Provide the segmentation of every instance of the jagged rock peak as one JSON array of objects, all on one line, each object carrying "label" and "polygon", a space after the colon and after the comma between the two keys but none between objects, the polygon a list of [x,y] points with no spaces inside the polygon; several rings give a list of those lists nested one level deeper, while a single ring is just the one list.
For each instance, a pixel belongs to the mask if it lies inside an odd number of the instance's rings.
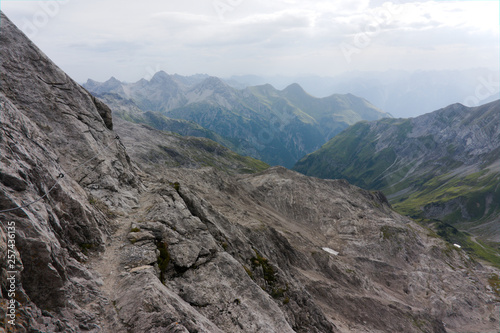
[{"label": "jagged rock peak", "polygon": [[122,82],[117,79],[113,76],[111,78],[106,81],[105,80],[105,84],[121,84]]},{"label": "jagged rock peak", "polygon": [[162,70],[154,74],[150,81],[152,83],[161,83],[173,81],[172,77],[164,71]]},{"label": "jagged rock peak", "polygon": [[102,84],[101,82],[96,81],[89,78],[84,84],[84,85],[89,87],[90,88],[94,88]]}]

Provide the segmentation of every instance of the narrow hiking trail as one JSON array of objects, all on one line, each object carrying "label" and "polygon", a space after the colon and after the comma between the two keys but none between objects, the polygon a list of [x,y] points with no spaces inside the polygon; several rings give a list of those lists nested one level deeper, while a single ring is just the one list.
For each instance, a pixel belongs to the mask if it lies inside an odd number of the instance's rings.
[{"label": "narrow hiking trail", "polygon": [[97,256],[92,257],[87,264],[87,267],[96,274],[101,281],[99,281],[101,297],[100,305],[104,310],[103,316],[107,319],[100,321],[104,323],[108,322],[108,326],[101,327],[99,332],[108,332],[119,333],[128,331],[127,326],[120,320],[118,312],[114,304],[116,296],[116,286],[120,279],[120,275],[123,275],[129,268],[124,265],[124,249],[128,246],[130,242],[127,237],[130,232],[132,224],[143,219],[145,214],[144,207],[147,207],[146,203],[155,195],[150,190],[152,186],[148,186],[140,195],[138,199],[138,204],[128,212],[121,214],[112,221],[113,232],[107,239],[104,252]]}]

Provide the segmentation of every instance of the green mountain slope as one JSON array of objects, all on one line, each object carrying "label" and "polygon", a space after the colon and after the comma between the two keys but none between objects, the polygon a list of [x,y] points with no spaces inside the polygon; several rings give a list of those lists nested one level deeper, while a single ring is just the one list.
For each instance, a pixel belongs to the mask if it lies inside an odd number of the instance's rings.
[{"label": "green mountain slope", "polygon": [[[139,110],[143,112],[151,111],[158,112],[170,118],[192,121],[224,138],[226,142],[210,137],[233,150],[262,160],[270,164],[291,167],[301,157],[317,149],[328,140],[349,126],[361,120],[373,120],[391,116],[376,108],[368,102],[352,95],[335,95],[325,98],[316,98],[308,94],[297,84],[292,85],[281,91],[269,85],[256,86],[240,90],[230,87],[217,77],[200,77],[187,81],[160,71],[150,81],[144,80],[132,84],[120,83],[115,78],[101,84],[91,80],[84,86],[99,97],[107,95],[106,103],[110,104],[115,113],[113,97],[126,100]],[[176,128],[163,128],[183,134]]]},{"label": "green mountain slope", "polygon": [[118,117],[129,122],[140,124],[144,124],[161,131],[173,132],[185,136],[189,136],[206,138],[214,141],[240,154],[249,155],[248,151],[244,149],[252,150],[251,148],[235,140],[225,138],[216,133],[201,126],[194,122],[181,119],[176,119],[170,118],[159,112],[148,111],[144,113],[131,99],[126,99],[117,94],[111,93],[105,93],[98,96],[105,103],[113,110],[113,116]]},{"label": "green mountain slope", "polygon": [[248,156],[243,156],[237,152],[231,151],[245,146],[223,137],[212,131],[206,129],[194,122],[180,119],[174,119],[167,117],[161,113],[152,111],[144,112],[132,101],[113,93],[105,93],[100,95],[100,99],[109,105],[113,112],[117,132],[126,136],[123,140],[130,146],[135,146],[136,158],[142,162],[171,167],[185,167],[189,168],[212,167],[230,173],[252,173],[262,171],[270,167],[265,163]]},{"label": "green mountain slope", "polygon": [[[246,150],[249,154],[272,164],[291,166],[308,151],[313,151],[324,142],[314,125],[303,122],[291,113],[286,113],[281,115],[273,114],[266,108],[267,113],[260,114],[246,108],[243,112],[237,112],[220,106],[197,103],[171,111],[167,114],[174,118],[188,119],[223,136],[236,139],[241,141],[240,146],[252,146],[252,150]],[[238,151],[245,150],[245,148],[241,147]],[[280,119],[279,116],[287,117]]]},{"label": "green mountain slope", "polygon": [[395,209],[402,213],[421,219],[437,219],[496,241],[500,240],[500,188],[500,100],[475,108],[470,108],[457,104],[416,118],[406,119],[385,119],[373,122],[361,122],[349,128],[332,139],[317,151],[303,158],[294,166],[295,170],[308,175],[324,178],[343,178],[363,188],[383,190]]}]

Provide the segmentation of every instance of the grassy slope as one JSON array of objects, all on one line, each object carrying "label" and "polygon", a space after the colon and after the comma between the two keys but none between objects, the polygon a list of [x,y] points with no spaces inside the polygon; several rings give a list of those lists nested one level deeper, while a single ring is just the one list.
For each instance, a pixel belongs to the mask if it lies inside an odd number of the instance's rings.
[{"label": "grassy slope", "polygon": [[240,155],[212,140],[205,138],[189,136],[183,136],[173,132],[158,130],[150,126],[142,124],[138,124],[124,120],[120,120],[116,122],[117,126],[117,130],[136,160],[146,164],[152,167],[159,165],[175,168],[179,167],[190,168],[212,167],[218,170],[224,171],[230,174],[239,173],[253,173],[260,172],[269,168],[268,164],[250,157]]},{"label": "grassy slope", "polygon": [[373,189],[379,175],[394,162],[395,156],[392,149],[385,149],[375,154],[376,136],[370,132],[370,125],[366,122],[360,122],[346,130],[327,143],[319,150],[303,158],[295,165],[294,170],[298,171],[307,175],[323,178],[343,178],[354,184],[364,188]]},{"label": "grassy slope", "polygon": [[[394,208],[404,214],[415,217],[421,217],[422,211],[419,207],[424,207],[430,204],[443,204],[460,198],[465,204],[465,209],[470,220],[476,221],[481,219],[485,219],[499,212],[497,205],[488,205],[487,200],[496,203],[500,202],[500,197],[499,174],[490,172],[487,168],[484,170],[463,176],[451,176],[447,174],[442,175],[432,178],[421,185],[419,191],[412,193],[408,197],[393,204]],[[456,211],[443,218],[443,221],[452,223],[463,219],[460,211]],[[490,199],[486,200],[489,195]]]},{"label": "grassy slope", "polygon": [[147,125],[159,130],[173,132],[185,136],[190,136],[206,138],[214,141],[228,148],[241,154],[246,153],[241,148],[236,140],[230,138],[226,138],[216,133],[201,126],[194,122],[181,119],[175,119],[169,118],[158,112],[152,112],[152,111],[141,113],[137,113],[121,111],[115,111],[113,115],[130,122]]},{"label": "grassy slope", "polygon": [[[171,163],[171,166],[176,166],[180,162],[175,159],[184,154],[186,163],[190,160],[194,163],[200,166],[208,166],[223,170],[230,172],[247,173],[251,173],[263,171],[270,166],[266,163],[248,156],[243,156],[231,149],[237,149],[237,145],[230,139],[225,138],[214,132],[206,129],[199,125],[193,122],[180,119],[171,119],[158,112],[132,112],[123,108],[117,111],[114,111],[113,115],[131,123],[147,125],[154,129],[164,132],[165,137],[178,135],[184,142],[182,151],[175,151],[180,147],[169,147],[165,146],[158,150],[150,158],[154,160],[164,160],[166,164]],[[228,170],[234,167],[237,168],[234,170]]]}]

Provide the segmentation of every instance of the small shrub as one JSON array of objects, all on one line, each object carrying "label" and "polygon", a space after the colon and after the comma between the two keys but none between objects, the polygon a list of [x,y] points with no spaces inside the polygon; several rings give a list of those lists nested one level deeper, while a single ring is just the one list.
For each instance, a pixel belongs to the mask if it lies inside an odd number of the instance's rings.
[{"label": "small shrub", "polygon": [[171,258],[170,259],[170,255],[168,251],[168,245],[164,242],[158,242],[157,245],[157,249],[158,249],[160,253],[157,259],[158,266],[160,270],[160,279],[163,283],[165,279],[165,274],[169,263]]},{"label": "small shrub", "polygon": [[[268,259],[259,254],[257,250],[254,249],[256,257],[251,258],[251,262],[253,270],[261,266],[263,275],[264,282],[265,280],[265,285],[261,285],[261,288],[274,298],[277,299],[284,297],[286,292],[288,291],[288,285],[280,286],[276,276],[277,274],[275,270],[269,263]],[[255,280],[252,272],[248,268],[244,266],[245,269],[251,278]]]},{"label": "small shrub", "polygon": [[244,268],[246,272],[252,280],[255,280],[253,273],[247,266],[243,265],[243,269]]},{"label": "small shrub", "polygon": [[270,285],[272,285],[276,280],[275,273],[276,275],[276,273],[272,267],[268,262],[268,259],[262,256],[257,252],[259,251],[254,250],[257,256],[252,258],[252,264],[253,268],[260,266],[262,267],[264,280]]},{"label": "small shrub", "polygon": [[83,243],[79,244],[81,250],[83,254],[87,255],[90,249],[91,250],[94,246],[94,244],[86,243]]},{"label": "small shrub", "polygon": [[491,274],[488,279],[489,284],[497,296],[500,296],[500,277],[496,274]]},{"label": "small shrub", "polygon": [[173,187],[178,193],[180,189],[180,183],[178,182],[169,182],[169,185]]},{"label": "small shrub", "polygon": [[280,298],[284,296],[284,294],[287,290],[283,288],[276,288],[271,290],[271,296],[274,298]]}]

